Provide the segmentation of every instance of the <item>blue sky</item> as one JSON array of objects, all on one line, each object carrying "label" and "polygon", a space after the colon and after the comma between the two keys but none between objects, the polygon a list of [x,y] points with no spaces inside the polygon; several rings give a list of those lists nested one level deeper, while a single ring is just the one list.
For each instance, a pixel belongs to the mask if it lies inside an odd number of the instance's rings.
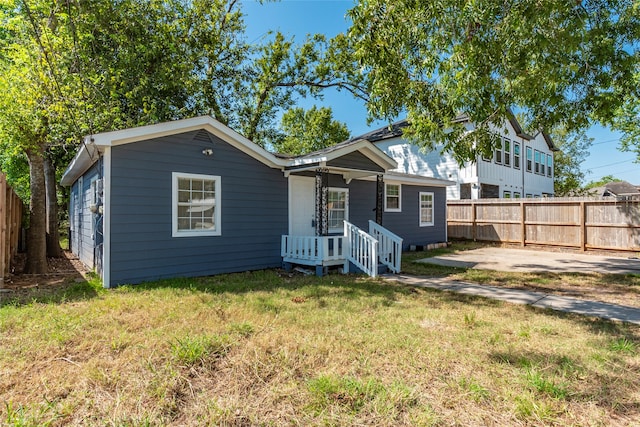
[{"label": "blue sky", "polygon": [[[329,38],[348,29],[349,22],[344,14],[355,4],[352,0],[282,0],[278,2],[268,2],[262,5],[256,1],[246,0],[243,4],[248,40],[251,42],[260,40],[270,31],[279,31],[286,35],[293,36],[298,43],[303,42],[307,34],[323,33]],[[610,175],[640,185],[640,164],[633,162],[635,154],[621,152],[617,149],[620,135],[600,126],[595,126],[587,132],[594,140],[590,155],[583,164],[583,169],[592,171],[586,176],[586,181],[596,180],[605,175]],[[301,100],[300,106],[308,108],[315,104],[319,106],[330,106],[333,110],[335,118],[347,124],[352,134],[357,135],[377,127],[384,126],[384,122],[373,123],[368,125],[366,121],[366,109],[362,102],[355,100],[349,93],[332,91],[326,94],[323,100]]]}]

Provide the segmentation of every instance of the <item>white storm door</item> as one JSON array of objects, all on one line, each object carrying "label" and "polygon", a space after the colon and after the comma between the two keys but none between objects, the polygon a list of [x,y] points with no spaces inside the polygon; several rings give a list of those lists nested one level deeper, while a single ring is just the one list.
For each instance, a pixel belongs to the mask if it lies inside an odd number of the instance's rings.
[{"label": "white storm door", "polygon": [[315,179],[311,177],[289,176],[289,234],[299,236],[313,236],[316,234],[315,223]]}]

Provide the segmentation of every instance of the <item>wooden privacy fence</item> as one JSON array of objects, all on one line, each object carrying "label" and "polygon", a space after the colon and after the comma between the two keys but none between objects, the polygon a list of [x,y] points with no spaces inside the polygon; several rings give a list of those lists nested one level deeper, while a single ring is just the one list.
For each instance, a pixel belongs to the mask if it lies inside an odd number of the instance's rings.
[{"label": "wooden privacy fence", "polygon": [[7,185],[6,177],[0,172],[0,287],[4,286],[4,278],[9,274],[11,263],[17,253],[23,210],[23,204],[12,188]]},{"label": "wooden privacy fence", "polygon": [[448,201],[447,210],[448,236],[454,238],[513,243],[518,243],[522,246],[531,245],[543,245],[573,247],[583,251],[600,249],[605,250],[640,251],[640,200],[621,201],[601,199],[567,198],[568,199],[548,198],[546,199],[491,199]]}]

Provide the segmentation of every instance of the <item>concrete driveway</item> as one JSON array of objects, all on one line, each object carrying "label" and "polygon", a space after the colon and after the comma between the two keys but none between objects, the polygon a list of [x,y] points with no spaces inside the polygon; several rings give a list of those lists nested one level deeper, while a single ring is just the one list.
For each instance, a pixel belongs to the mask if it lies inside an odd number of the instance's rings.
[{"label": "concrete driveway", "polygon": [[453,254],[449,254],[423,259],[417,262],[422,262],[446,266],[503,271],[538,272],[579,272],[586,273],[593,272],[613,274],[640,274],[640,258],[633,254],[626,257],[556,252],[490,247],[464,251]]}]

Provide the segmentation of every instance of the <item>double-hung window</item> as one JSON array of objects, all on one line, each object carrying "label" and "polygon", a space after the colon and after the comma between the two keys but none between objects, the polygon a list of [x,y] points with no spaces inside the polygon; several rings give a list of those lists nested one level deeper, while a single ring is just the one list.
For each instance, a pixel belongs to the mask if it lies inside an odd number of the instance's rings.
[{"label": "double-hung window", "polygon": [[503,141],[504,145],[504,165],[506,166],[510,166],[511,164],[511,142],[510,140],[505,138]]},{"label": "double-hung window", "polygon": [[513,146],[514,150],[513,157],[513,165],[515,169],[520,169],[520,143],[514,141]]},{"label": "double-hung window", "polygon": [[221,235],[221,180],[220,176],[172,172],[172,237],[215,236]]},{"label": "double-hung window", "polygon": [[340,188],[329,188],[328,195],[328,202],[327,206],[328,212],[328,227],[330,233],[341,232],[344,230],[344,221],[348,219],[348,189]]},{"label": "double-hung window", "polygon": [[502,164],[503,162],[503,158],[502,141],[500,141],[495,149],[494,158],[495,163],[498,164]]},{"label": "double-hung window", "polygon": [[385,186],[385,201],[384,212],[401,212],[401,184],[393,184],[387,183]]},{"label": "double-hung window", "polygon": [[535,150],[534,155],[534,168],[535,166],[534,172],[537,174],[541,173],[540,172],[540,152],[537,150]]},{"label": "double-hung window", "polygon": [[526,171],[528,172],[532,172],[533,155],[533,151],[531,147],[526,147]]},{"label": "double-hung window", "polygon": [[552,156],[551,154],[547,154],[547,176],[550,177],[552,176],[552,170],[553,165]]},{"label": "double-hung window", "polygon": [[434,193],[430,192],[420,192],[419,195],[420,198],[419,203],[419,216],[420,214],[419,223],[419,227],[430,226],[434,226]]}]

